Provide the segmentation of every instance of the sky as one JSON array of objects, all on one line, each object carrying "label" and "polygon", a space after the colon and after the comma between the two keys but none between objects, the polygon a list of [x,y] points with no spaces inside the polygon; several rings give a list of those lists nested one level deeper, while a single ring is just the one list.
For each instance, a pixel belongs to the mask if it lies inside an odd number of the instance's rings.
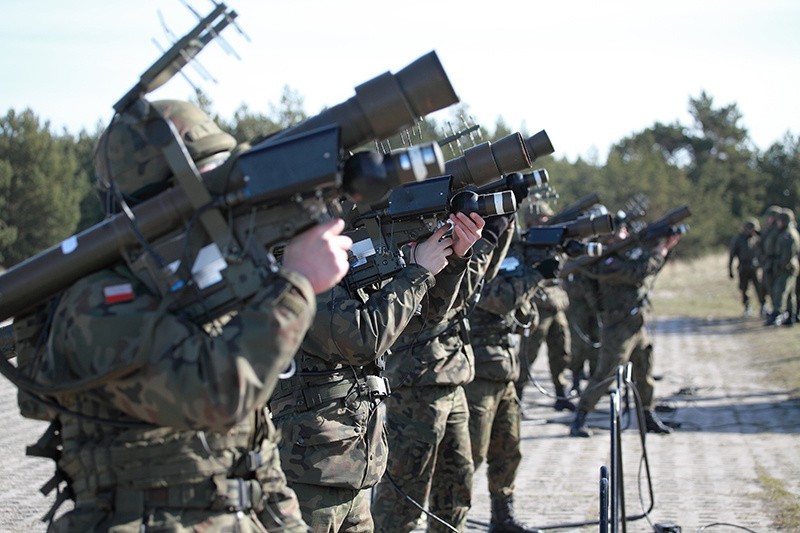
[{"label": "sky", "polygon": [[[491,130],[500,116],[512,130],[547,131],[558,157],[604,160],[612,143],[659,122],[693,125],[688,110],[689,99],[707,91],[717,107],[736,103],[756,148],[763,151],[789,133],[800,134],[800,2],[793,0],[672,0],[664,3],[641,0],[493,0],[489,1],[409,0],[389,3],[372,0],[227,0],[249,41],[231,27],[221,34],[242,59],[227,54],[213,42],[197,58],[217,82],[213,83],[188,66],[185,73],[211,98],[215,111],[227,118],[244,102],[253,111],[268,112],[287,85],[303,96],[305,111],[311,115],[354,96],[354,87],[386,71],[395,72],[434,49],[458,95],[476,121]],[[0,7],[0,111],[31,109],[55,131],[93,131],[111,118],[113,105],[155,60],[170,43],[160,20],[179,38],[194,26],[197,20],[179,0],[80,0],[2,0]],[[178,76],[147,97],[188,99],[193,91],[184,78]],[[204,16],[213,7],[210,0],[190,0],[190,5]],[[436,119],[449,119],[450,110],[434,113]]]}]

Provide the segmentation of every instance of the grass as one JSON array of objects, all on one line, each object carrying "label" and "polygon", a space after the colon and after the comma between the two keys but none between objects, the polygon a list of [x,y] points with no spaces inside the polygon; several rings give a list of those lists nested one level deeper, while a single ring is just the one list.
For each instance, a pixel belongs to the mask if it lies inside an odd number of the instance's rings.
[{"label": "grass", "polygon": [[767,378],[780,387],[790,391],[793,397],[800,397],[800,324],[790,327],[764,327],[761,318],[742,319],[742,306],[737,281],[728,279],[727,270],[727,254],[717,253],[695,259],[668,263],[658,277],[652,297],[654,316],[675,316],[697,318],[727,329],[729,333],[737,335],[745,351],[751,355],[750,360],[753,367],[767,373]]},{"label": "grass", "polygon": [[776,530],[791,531],[796,531],[800,530],[800,497],[793,494],[785,488],[783,482],[768,475],[761,466],[757,467],[758,481],[764,491],[757,495],[773,512],[774,517],[772,525]]}]

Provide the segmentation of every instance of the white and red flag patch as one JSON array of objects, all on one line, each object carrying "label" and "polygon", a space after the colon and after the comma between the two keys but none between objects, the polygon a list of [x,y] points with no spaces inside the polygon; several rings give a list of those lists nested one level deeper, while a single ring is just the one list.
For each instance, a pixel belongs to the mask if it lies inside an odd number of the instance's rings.
[{"label": "white and red flag patch", "polygon": [[132,286],[130,283],[125,283],[116,285],[106,286],[103,290],[106,304],[112,304],[131,301],[134,299],[134,294]]}]

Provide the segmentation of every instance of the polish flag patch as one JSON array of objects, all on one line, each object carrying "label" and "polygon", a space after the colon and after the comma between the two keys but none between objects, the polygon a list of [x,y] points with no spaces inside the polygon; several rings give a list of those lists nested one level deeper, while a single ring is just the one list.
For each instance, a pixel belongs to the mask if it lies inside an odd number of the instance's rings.
[{"label": "polish flag patch", "polygon": [[132,286],[130,283],[125,283],[121,284],[108,286],[103,289],[106,304],[112,304],[131,301],[134,299],[134,294]]}]

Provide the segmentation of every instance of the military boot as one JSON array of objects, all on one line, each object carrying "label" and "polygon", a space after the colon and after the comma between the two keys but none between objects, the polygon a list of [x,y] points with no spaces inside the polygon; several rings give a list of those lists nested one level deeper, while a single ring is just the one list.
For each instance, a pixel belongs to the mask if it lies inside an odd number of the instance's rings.
[{"label": "military boot", "polygon": [[646,410],[644,414],[646,431],[654,433],[668,434],[672,432],[672,428],[663,423],[653,410]]},{"label": "military boot", "polygon": [[516,519],[514,515],[513,502],[513,495],[505,498],[491,498],[491,523],[488,531],[491,533],[495,532],[498,533],[506,532],[513,533],[542,533],[540,529],[531,528]]},{"label": "military boot", "polygon": [[555,387],[556,399],[554,406],[555,411],[562,411],[566,410],[571,411],[575,411],[576,407],[567,399],[565,390],[563,386],[559,385]]},{"label": "military boot", "polygon": [[586,438],[591,437],[592,433],[586,426],[586,420],[588,413],[585,411],[578,409],[575,414],[575,416],[570,427],[570,436],[575,437],[581,437]]}]

